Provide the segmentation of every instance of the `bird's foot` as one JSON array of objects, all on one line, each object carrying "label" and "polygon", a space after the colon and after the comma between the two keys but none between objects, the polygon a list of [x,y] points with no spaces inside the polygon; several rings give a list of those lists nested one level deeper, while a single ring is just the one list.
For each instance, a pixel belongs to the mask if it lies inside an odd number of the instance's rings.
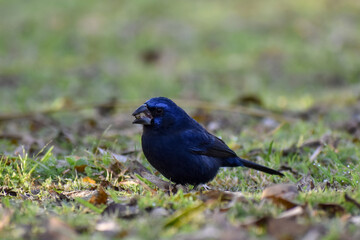
[{"label": "bird's foot", "polygon": [[206,191],[211,190],[211,186],[210,188],[209,186],[205,184],[201,184],[196,186],[196,190],[201,191]]}]

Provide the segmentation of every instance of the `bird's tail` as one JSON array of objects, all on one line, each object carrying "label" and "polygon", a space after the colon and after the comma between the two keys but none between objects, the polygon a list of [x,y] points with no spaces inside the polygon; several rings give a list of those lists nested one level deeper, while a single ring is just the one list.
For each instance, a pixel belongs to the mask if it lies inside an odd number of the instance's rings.
[{"label": "bird's tail", "polygon": [[269,174],[283,176],[285,175],[278,171],[264,166],[247,160],[240,158],[241,161],[244,167],[246,167],[261,171]]},{"label": "bird's tail", "polygon": [[269,174],[283,176],[285,175],[278,171],[264,166],[238,157],[234,158],[229,158],[222,162],[222,166],[225,167],[232,167],[241,166],[250,168],[264,172]]}]

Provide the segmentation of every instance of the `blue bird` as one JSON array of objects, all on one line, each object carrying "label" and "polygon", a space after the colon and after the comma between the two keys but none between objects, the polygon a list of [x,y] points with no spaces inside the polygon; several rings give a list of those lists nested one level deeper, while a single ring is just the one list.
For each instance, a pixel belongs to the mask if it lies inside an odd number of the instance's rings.
[{"label": "blue bird", "polygon": [[131,114],[135,117],[134,124],[143,124],[142,147],[145,156],[152,166],[168,179],[173,182],[179,184],[189,184],[193,185],[204,184],[212,180],[216,175],[220,167],[236,167],[241,166],[255,169],[266,173],[284,176],[281,172],[269,168],[241,158],[220,139],[210,133],[171,100],[164,97],[157,97],[149,100],[142,105]]}]

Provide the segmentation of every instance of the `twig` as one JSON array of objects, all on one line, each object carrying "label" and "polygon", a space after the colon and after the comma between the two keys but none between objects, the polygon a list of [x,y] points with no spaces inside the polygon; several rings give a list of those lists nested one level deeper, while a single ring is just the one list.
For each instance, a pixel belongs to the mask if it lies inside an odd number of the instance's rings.
[{"label": "twig", "polygon": [[356,200],[352,198],[348,195],[345,193],[344,195],[345,201],[351,202],[352,203],[360,209],[360,203],[356,201]]}]

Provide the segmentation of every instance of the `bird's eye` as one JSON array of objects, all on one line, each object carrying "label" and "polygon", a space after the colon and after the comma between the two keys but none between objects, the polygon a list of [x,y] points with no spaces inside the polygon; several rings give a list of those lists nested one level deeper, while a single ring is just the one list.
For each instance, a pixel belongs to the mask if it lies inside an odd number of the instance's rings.
[{"label": "bird's eye", "polygon": [[156,108],[156,110],[155,110],[158,115],[163,113],[163,109],[161,108]]}]

